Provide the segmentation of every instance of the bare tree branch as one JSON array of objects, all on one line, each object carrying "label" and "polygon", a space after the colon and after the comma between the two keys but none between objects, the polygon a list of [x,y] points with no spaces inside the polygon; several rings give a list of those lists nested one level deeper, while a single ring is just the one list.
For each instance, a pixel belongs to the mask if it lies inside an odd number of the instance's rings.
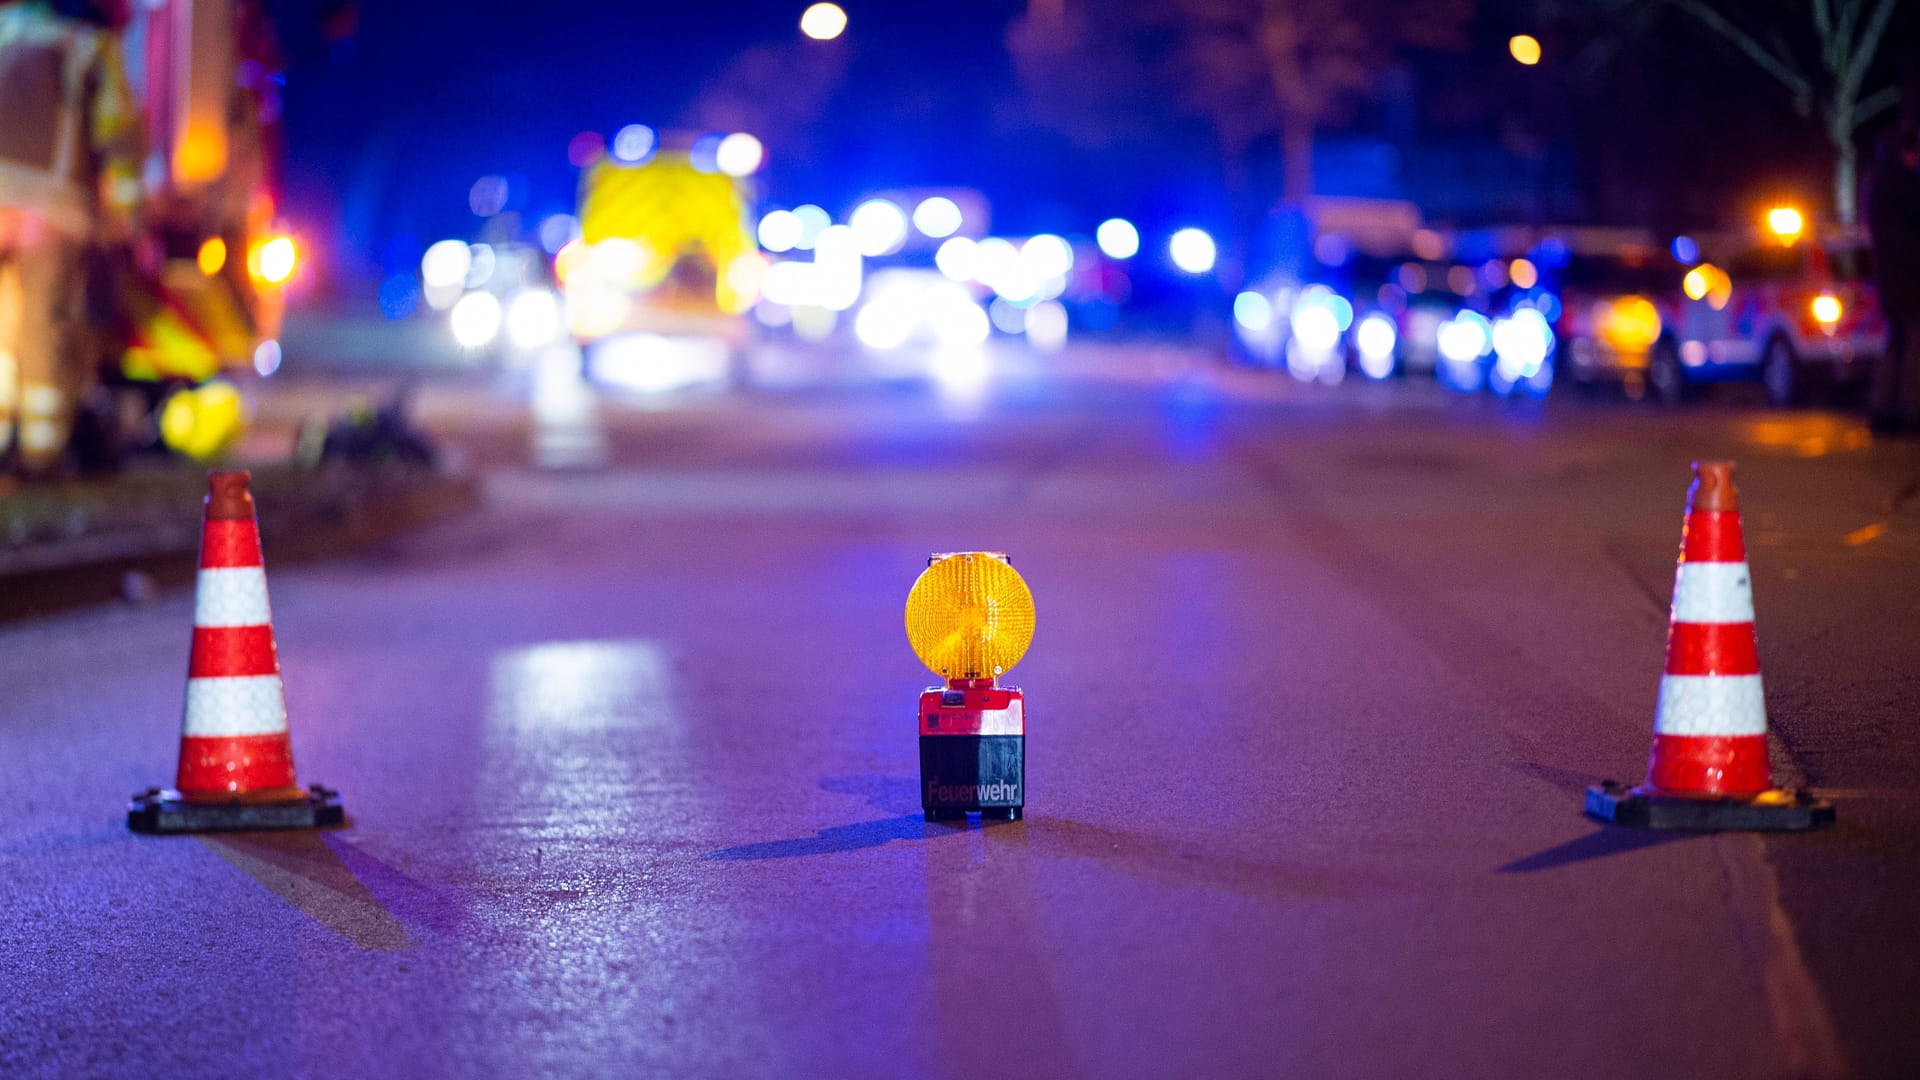
[{"label": "bare tree branch", "polygon": [[1779,81],[1792,93],[1797,109],[1804,113],[1810,106],[1813,96],[1812,86],[1788,61],[1770,51],[1756,38],[1735,24],[1704,0],[1668,0],[1686,12],[1747,54],[1756,64]]},{"label": "bare tree branch", "polygon": [[1888,86],[1862,99],[1853,106],[1851,117],[1855,130],[1870,122],[1876,115],[1897,105],[1902,97],[1898,86]]},{"label": "bare tree branch", "polygon": [[1860,87],[1876,53],[1881,39],[1898,0],[1879,0],[1857,44],[1851,49],[1853,66],[1841,88],[1843,100],[1850,100],[1858,95]]}]

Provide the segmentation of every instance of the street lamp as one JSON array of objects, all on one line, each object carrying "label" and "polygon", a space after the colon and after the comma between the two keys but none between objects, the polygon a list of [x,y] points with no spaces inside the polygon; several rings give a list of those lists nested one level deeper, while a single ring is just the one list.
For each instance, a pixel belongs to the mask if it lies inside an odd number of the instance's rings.
[{"label": "street lamp", "polygon": [[837,38],[845,30],[848,20],[846,13],[839,5],[829,2],[814,3],[803,12],[799,25],[803,33],[810,38],[823,41]]},{"label": "street lamp", "polygon": [[1789,206],[1778,206],[1769,210],[1766,219],[1769,230],[1784,244],[1793,244],[1804,232],[1804,218],[1798,210]]},{"label": "street lamp", "polygon": [[1534,66],[1540,62],[1542,55],[1542,48],[1538,40],[1530,35],[1522,34],[1510,37],[1509,48],[1511,56],[1519,63],[1525,66]]}]

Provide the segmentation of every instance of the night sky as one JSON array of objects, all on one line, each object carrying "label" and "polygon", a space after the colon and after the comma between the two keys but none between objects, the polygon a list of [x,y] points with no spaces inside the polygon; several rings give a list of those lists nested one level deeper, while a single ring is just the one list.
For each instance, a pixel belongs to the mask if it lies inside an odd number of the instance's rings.
[{"label": "night sky", "polygon": [[[1181,221],[1232,229],[1235,215],[1209,128],[1190,115],[1114,116],[1116,136],[1103,146],[1064,136],[1034,117],[1007,51],[1008,28],[1026,7],[1018,0],[972,0],[950,4],[845,2],[851,26],[839,42],[808,42],[796,27],[805,0],[654,4],[591,0],[507,4],[448,0],[362,0],[351,34],[329,41],[327,12],[344,0],[280,0],[272,5],[287,56],[288,214],[305,233],[325,240],[339,269],[369,268],[384,250],[396,269],[421,242],[476,232],[465,192],[481,174],[510,174],[531,218],[572,208],[575,176],[565,151],[574,134],[640,122],[663,128],[753,130],[769,147],[761,188],[782,205],[814,200],[838,214],[867,191],[943,183],[984,189],[1001,232],[1085,231],[1103,217],[1121,213],[1151,227]],[[1578,76],[1553,62],[1584,43],[1539,20],[1540,4],[1482,0],[1459,49],[1403,57],[1404,75],[1324,135],[1319,164],[1332,188],[1361,193],[1396,187],[1441,220],[1588,220],[1676,228],[1737,218],[1773,191],[1824,191],[1819,136],[1745,60],[1671,22],[1657,26],[1600,73]],[[1253,149],[1249,199],[1257,212],[1279,176],[1278,147],[1267,141]],[[1507,35],[1537,30],[1549,46],[1549,63],[1523,71],[1505,57]],[[1916,25],[1912,6],[1889,36],[1890,69]],[[1394,176],[1374,175],[1378,147],[1391,142]]]}]

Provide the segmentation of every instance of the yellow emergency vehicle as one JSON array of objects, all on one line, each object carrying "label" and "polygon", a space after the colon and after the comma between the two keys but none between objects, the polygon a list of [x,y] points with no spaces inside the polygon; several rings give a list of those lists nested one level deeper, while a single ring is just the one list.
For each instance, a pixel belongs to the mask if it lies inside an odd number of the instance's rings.
[{"label": "yellow emergency vehicle", "polygon": [[570,328],[583,345],[626,334],[716,338],[737,346],[748,332],[742,316],[758,298],[764,263],[749,222],[750,196],[746,180],[715,168],[696,142],[692,149],[661,147],[639,162],[603,156],[583,170],[579,199],[580,238],[557,255],[555,272],[567,294]]},{"label": "yellow emergency vehicle", "polygon": [[238,390],[222,374],[246,366],[270,375],[280,364],[279,334],[287,290],[302,263],[298,241],[279,223],[275,185],[279,162],[277,50],[263,11],[251,0],[150,0],[137,6],[127,33],[129,84],[148,125],[149,175],[161,180],[150,192],[134,257],[120,261],[116,274],[121,310],[102,381],[111,397],[107,422],[95,424],[90,435],[103,443],[86,456],[109,458],[157,444],[201,461],[220,457],[243,435],[248,411]]}]

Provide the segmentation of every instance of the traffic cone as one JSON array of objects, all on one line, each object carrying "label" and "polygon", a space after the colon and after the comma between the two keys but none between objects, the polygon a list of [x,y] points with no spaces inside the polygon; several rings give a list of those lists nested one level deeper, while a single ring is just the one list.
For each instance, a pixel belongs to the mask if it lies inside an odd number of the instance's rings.
[{"label": "traffic cone", "polygon": [[209,477],[178,772],[175,789],[154,789],[135,797],[127,818],[130,829],[146,832],[190,832],[235,829],[300,828],[340,824],[344,817],[336,792],[316,784],[307,792],[297,786],[254,503],[247,472],[211,472]]},{"label": "traffic cone", "polygon": [[1775,789],[1771,778],[1763,691],[1757,655],[1751,584],[1730,462],[1695,462],[1671,608],[1665,668],[1660,684],[1647,782],[1630,791],[1610,779],[1587,791],[1587,812],[1615,823],[1655,828],[1780,830],[1817,827],[1833,822],[1833,807],[1804,791]]}]

